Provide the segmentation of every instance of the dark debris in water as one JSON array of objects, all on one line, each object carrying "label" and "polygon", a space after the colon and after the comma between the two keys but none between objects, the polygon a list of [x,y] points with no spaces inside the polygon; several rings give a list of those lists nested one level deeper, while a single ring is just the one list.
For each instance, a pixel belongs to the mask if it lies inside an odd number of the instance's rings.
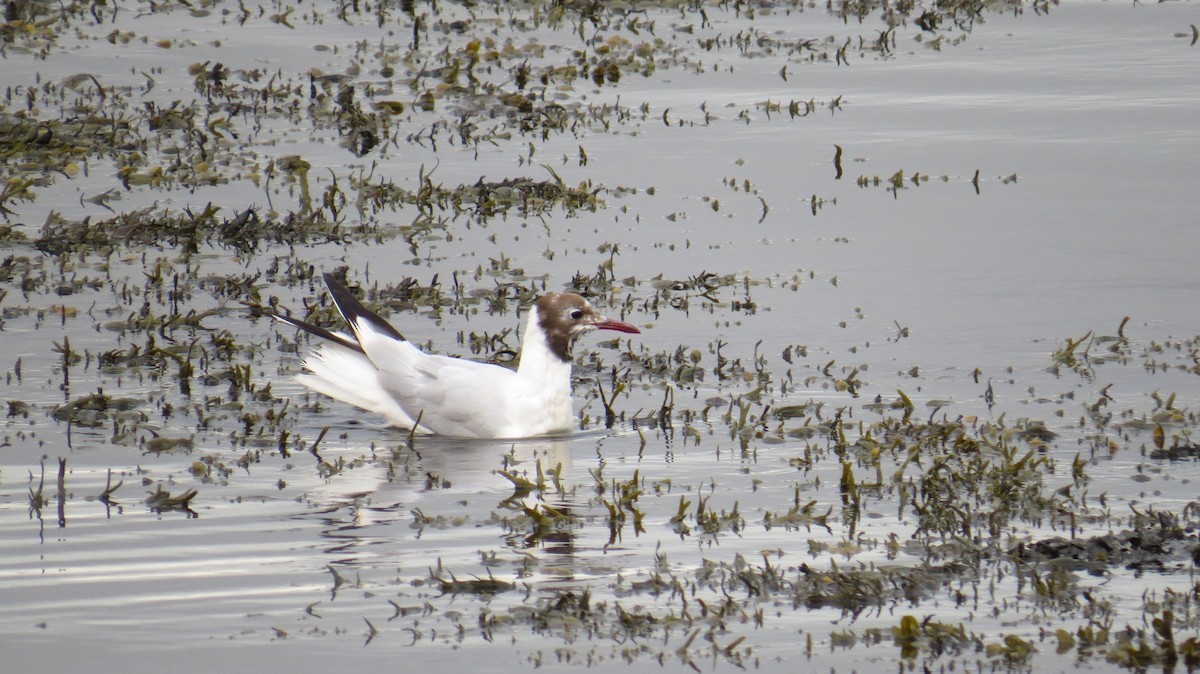
[{"label": "dark debris in water", "polygon": [[105,425],[111,421],[114,416],[124,412],[131,412],[140,406],[140,401],[130,398],[114,398],[101,392],[85,395],[55,408],[52,413],[53,418],[62,421],[67,421],[81,426],[96,427]]},{"label": "dark debris in water", "polygon": [[199,493],[197,489],[188,489],[181,493],[174,495],[158,486],[148,497],[145,501],[152,511],[160,513],[167,511],[182,511],[193,517],[198,516],[196,512],[190,508],[190,503]]},{"label": "dark debris in water", "polygon": [[289,214],[283,217],[263,218],[253,208],[228,217],[219,217],[220,210],[210,204],[198,213],[173,213],[151,208],[121,213],[107,220],[55,221],[46,223],[40,236],[31,243],[39,250],[51,254],[109,254],[118,249],[152,247],[178,250],[185,254],[215,247],[250,253],[271,245],[341,242],[357,237],[378,236],[380,232],[350,231],[317,215]]},{"label": "dark debris in water", "polygon": [[1186,443],[1165,448],[1157,448],[1150,451],[1149,458],[1156,460],[1179,461],[1190,461],[1194,462],[1200,460],[1200,445],[1192,443]]},{"label": "dark debris in water", "polygon": [[1135,513],[1133,520],[1134,528],[1116,533],[1071,539],[1056,537],[1038,540],[1028,544],[1022,543],[1011,551],[1016,558],[1029,563],[1059,563],[1067,560],[1078,563],[1080,568],[1090,573],[1106,575],[1113,566],[1119,565],[1138,572],[1162,572],[1188,569],[1192,565],[1200,564],[1200,522],[1184,523],[1176,514],[1166,511],[1152,511],[1144,513]]}]

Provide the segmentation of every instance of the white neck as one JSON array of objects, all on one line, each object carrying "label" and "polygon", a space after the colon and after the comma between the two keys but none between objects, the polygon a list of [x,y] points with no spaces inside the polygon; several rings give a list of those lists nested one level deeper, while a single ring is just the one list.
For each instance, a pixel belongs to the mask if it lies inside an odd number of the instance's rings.
[{"label": "white neck", "polygon": [[522,340],[522,349],[517,372],[517,376],[528,384],[549,390],[564,391],[569,396],[570,387],[571,363],[563,361],[552,352],[539,325],[538,309],[534,307],[529,312]]}]

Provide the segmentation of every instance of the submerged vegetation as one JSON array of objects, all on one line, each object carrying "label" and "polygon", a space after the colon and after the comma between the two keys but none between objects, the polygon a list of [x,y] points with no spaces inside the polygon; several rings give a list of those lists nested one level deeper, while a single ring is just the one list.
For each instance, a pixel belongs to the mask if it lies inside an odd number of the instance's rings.
[{"label": "submerged vegetation", "polygon": [[[1196,464],[1198,427],[1194,393],[1200,368],[1200,338],[1148,335],[1115,316],[1115,335],[1087,332],[1046,347],[1038,375],[994,369],[936,380],[918,362],[887,373],[861,354],[877,344],[853,343],[842,353],[774,335],[731,343],[708,328],[759,330],[782,295],[838,285],[838,276],[802,269],[758,270],[752,260],[731,260],[725,269],[630,271],[622,232],[645,229],[636,202],[664,200],[654,184],[619,184],[593,166],[604,138],[727,124],[801,126],[854,108],[840,93],[671,108],[638,101],[632,82],[733,71],[749,59],[781,59],[783,83],[810,67],[848,68],[908,51],[950,49],[995,15],[1052,12],[1047,2],[377,3],[49,3],[9,1],[0,31],[0,54],[29,72],[0,101],[0,324],[11,344],[4,446],[26,463],[1,473],[4,483],[22,481],[22,506],[40,529],[55,503],[62,528],[79,500],[113,515],[204,518],[208,508],[276,499],[335,519],[346,508],[405,523],[394,538],[460,533],[479,550],[424,566],[329,558],[329,604],[355,582],[368,644],[515,641],[529,665],[648,661],[704,669],[720,663],[749,669],[782,657],[867,652],[903,667],[1031,669],[1041,657],[1107,663],[1134,671],[1200,667],[1200,501],[1180,493],[1122,496],[1109,465],[1124,459],[1138,485]],[[322,270],[336,274],[374,310],[406,326],[421,347],[507,365],[515,360],[518,316],[540,291],[569,287],[633,323],[678,325],[682,343],[622,339],[579,346],[575,373],[584,433],[610,432],[632,450],[622,455],[598,442],[594,465],[575,467],[549,450],[530,459],[521,443],[481,453],[487,488],[455,493],[461,475],[435,466],[444,444],[346,424],[346,410],[290,384],[308,340],[266,318],[284,306],[323,326],[341,320],[315,281]],[[890,168],[874,174],[838,144],[829,176],[901,202],[905,190],[1013,185],[1017,174],[981,178]],[[216,59],[241,28],[286,32],[329,29],[306,65]],[[779,211],[749,178],[720,177],[721,197],[686,195],[661,220],[672,223],[737,209],[739,222],[766,222]],[[39,70],[72,45],[168,54],[170,64],[52,76]],[[374,471],[429,498],[416,506],[332,485]],[[801,36],[762,26],[770,17],[820,14],[829,32]],[[160,21],[196,21],[211,37],[162,37]],[[103,462],[103,484],[74,487],[76,462]],[[838,203],[816,186],[802,208],[815,217]],[[694,244],[683,235],[654,248],[681,255]],[[46,485],[45,464],[59,457],[58,486]],[[1130,596],[1131,578],[1156,577],[1146,592]],[[885,342],[917,339],[897,321]],[[1039,375],[1059,385],[1054,395],[1034,390]]]}]

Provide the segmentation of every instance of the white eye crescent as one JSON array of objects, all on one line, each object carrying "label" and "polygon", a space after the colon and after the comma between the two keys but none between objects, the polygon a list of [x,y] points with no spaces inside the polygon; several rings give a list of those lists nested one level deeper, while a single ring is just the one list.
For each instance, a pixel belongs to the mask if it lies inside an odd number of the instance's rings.
[{"label": "white eye crescent", "polygon": [[584,313],[581,309],[574,309],[570,311],[569,316],[572,320],[578,320],[583,317]]}]

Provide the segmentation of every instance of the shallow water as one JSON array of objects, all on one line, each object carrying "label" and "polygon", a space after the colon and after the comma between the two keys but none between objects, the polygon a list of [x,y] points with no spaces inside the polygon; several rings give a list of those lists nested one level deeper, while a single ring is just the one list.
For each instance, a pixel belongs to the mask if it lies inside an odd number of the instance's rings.
[{"label": "shallow water", "polygon": [[[80,147],[74,172],[46,172],[33,201],[5,201],[9,225],[35,240],[47,219],[101,220],[146,207],[173,214],[215,202],[226,220],[252,206],[281,217],[306,210],[282,157],[303,156],[314,199],[334,183],[346,192],[344,241],[262,244],[248,251],[210,239],[193,256],[170,244],[48,254],[9,238],[0,284],[7,415],[0,454],[0,641],[13,668],[103,666],[138,672],[200,658],[214,670],[455,664],[483,672],[525,668],[764,668],[873,669],[879,667],[1121,668],[1122,638],[1152,644],[1149,666],[1163,666],[1162,642],[1136,631],[1173,609],[1177,644],[1195,636],[1197,334],[1195,158],[1200,150],[1194,3],[1084,3],[986,10],[970,24],[923,32],[910,17],[880,50],[869,47],[887,27],[877,10],[848,21],[820,7],[645,9],[622,19],[551,22],[551,8],[417,7],[427,29],[411,53],[412,18],[395,7],[381,29],[370,13],[341,20],[321,4],[259,10],[238,26],[235,6],[84,13],[5,42],[4,115],[71,120],[103,84],[111,110],[201,101],[188,66],[219,61],[243,81],[258,67],[294,89],[291,111],[234,112],[211,98],[191,131],[139,124],[142,157],[122,159],[135,176],[211,171],[213,184],[121,183],[118,161]],[[221,280],[247,277],[255,301],[299,309],[323,301],[310,272],[344,266],[353,282],[391,298],[387,314],[417,344],[478,358],[517,345],[517,289],[579,287],[645,332],[613,343],[592,335],[577,347],[582,431],[567,438],[489,444],[406,437],[292,382],[307,343],[245,308]],[[484,216],[469,209],[354,208],[354,178],[409,189],[523,178],[597,190],[597,206]],[[571,114],[568,127],[521,132],[523,117],[459,78],[413,75],[490,38],[502,54],[480,81],[514,92],[508,68],[523,59],[534,69],[616,54],[623,72],[618,83],[565,78],[529,86],[543,115]],[[952,472],[1004,465],[998,479],[956,505],[994,518],[963,535],[924,530],[914,490],[937,464]],[[1175,516],[1183,533],[1157,554],[1084,560],[1013,552],[1057,536],[1083,540],[1143,527],[1152,510]],[[403,101],[386,140],[359,158],[339,144],[336,86],[318,96],[313,74],[346,73],[360,101]],[[956,650],[925,634],[910,654],[893,634],[905,615],[963,627],[978,638]],[[131,403],[67,424],[54,408],[98,390]],[[195,373],[181,386],[177,360],[128,354],[190,344]],[[941,425],[980,443],[979,464],[956,463],[975,449],[921,439]],[[405,299],[393,287],[409,276],[426,288],[437,277],[441,304]],[[622,380],[614,428],[605,430],[594,377],[610,392]],[[198,493],[182,508],[155,511],[145,498],[157,490]],[[194,326],[137,323],[139,315],[175,315],[214,310]],[[642,41],[655,66],[643,75],[622,58]],[[58,100],[55,85],[83,71],[94,75]],[[1036,647],[1032,654],[993,648],[1011,635]],[[1080,630],[1104,627],[1106,640],[1085,648]],[[1153,458],[1156,425],[1175,459]],[[473,352],[470,337],[504,335],[501,342]],[[437,93],[432,111],[415,105],[423,91]],[[48,84],[28,114],[26,90]],[[355,236],[359,222],[380,228],[378,236]],[[1070,360],[1062,346],[1089,333]],[[1056,629],[1078,636],[1060,650]]]}]

